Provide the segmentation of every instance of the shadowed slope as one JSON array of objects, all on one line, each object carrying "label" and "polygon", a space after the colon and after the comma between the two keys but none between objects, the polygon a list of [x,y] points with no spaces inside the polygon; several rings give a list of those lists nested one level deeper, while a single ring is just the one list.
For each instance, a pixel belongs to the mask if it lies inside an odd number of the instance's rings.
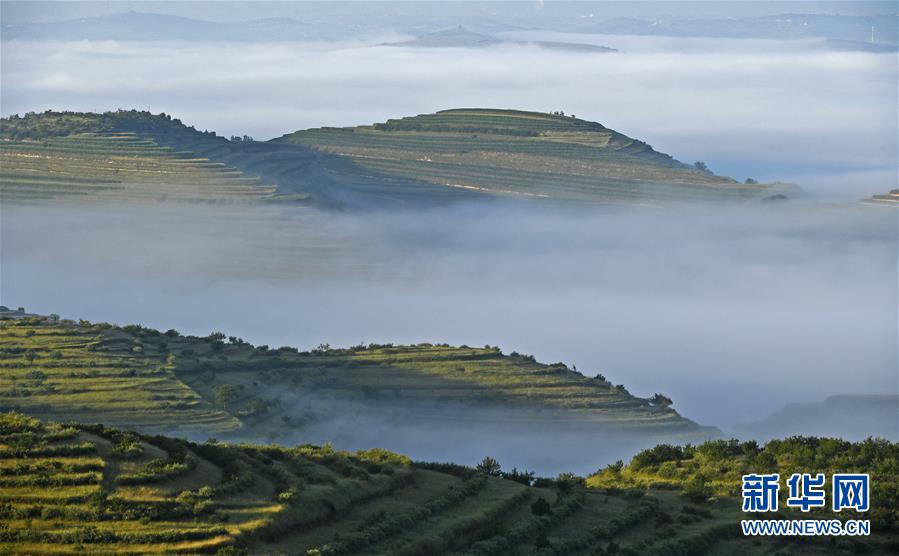
[{"label": "shadowed slope", "polygon": [[222,202],[250,201],[255,202],[310,202],[323,207],[400,207],[408,205],[437,204],[471,196],[465,192],[399,177],[382,175],[356,166],[352,160],[320,153],[302,146],[267,142],[229,140],[207,131],[201,132],[165,114],[156,115],[132,110],[103,113],[49,112],[0,119],[0,153],[3,163],[0,173],[0,195],[8,200],[31,201],[44,199],[189,201]]},{"label": "shadowed slope", "polygon": [[323,128],[295,132],[273,141],[301,145],[350,158],[360,166],[384,174],[490,194],[534,197],[583,202],[662,202],[708,199],[750,199],[772,189],[767,185],[743,184],[687,166],[641,142],[596,123],[566,116],[524,111],[480,109],[457,109],[352,128]]}]

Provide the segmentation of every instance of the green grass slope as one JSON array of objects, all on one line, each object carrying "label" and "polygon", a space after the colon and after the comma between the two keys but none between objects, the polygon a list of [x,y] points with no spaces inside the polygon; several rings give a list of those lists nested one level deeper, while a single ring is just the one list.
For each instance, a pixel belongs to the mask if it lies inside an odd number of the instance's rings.
[{"label": "green grass slope", "polygon": [[[878,530],[868,539],[745,539],[739,535],[740,499],[659,488],[627,488],[627,481],[588,488],[583,478],[564,473],[555,479],[537,478],[484,463],[475,469],[457,465],[412,462],[404,456],[377,449],[353,453],[334,450],[330,445],[285,447],[191,442],[159,436],[146,436],[95,425],[43,423],[19,413],[0,414],[0,552],[38,554],[204,554],[409,555],[528,555],[547,556],[713,554],[888,554],[896,545],[896,533],[877,517]],[[882,461],[884,453],[855,444],[852,449],[869,453],[870,462]],[[780,451],[797,457],[803,452],[794,445]]]},{"label": "green grass slope", "polygon": [[[535,422],[607,427],[626,430],[701,431],[699,427],[670,408],[632,395],[622,386],[614,386],[601,377],[588,378],[560,364],[546,365],[519,354],[504,355],[495,346],[478,348],[423,344],[411,346],[369,345],[336,350],[324,346],[305,353],[292,348],[255,347],[234,337],[214,334],[204,338],[183,336],[174,331],[163,333],[141,327],[71,322],[53,317],[14,318],[17,313],[5,312],[0,321],[0,408],[20,410],[42,418],[96,422],[153,431],[185,428],[215,432],[235,431],[241,427],[269,433],[295,430],[297,426],[334,418],[348,407],[371,408],[403,406],[407,412],[440,420],[477,419],[468,409],[528,410]],[[298,404],[292,402],[298,395],[315,403]]]},{"label": "green grass slope", "polygon": [[663,202],[677,200],[752,198],[771,191],[770,186],[738,184],[731,179],[713,175],[685,165],[639,141],[625,136],[600,124],[566,116],[524,111],[480,109],[456,109],[351,128],[322,128],[295,132],[273,141],[301,145],[352,159],[359,166],[378,173],[490,194],[525,196],[584,202]]}]

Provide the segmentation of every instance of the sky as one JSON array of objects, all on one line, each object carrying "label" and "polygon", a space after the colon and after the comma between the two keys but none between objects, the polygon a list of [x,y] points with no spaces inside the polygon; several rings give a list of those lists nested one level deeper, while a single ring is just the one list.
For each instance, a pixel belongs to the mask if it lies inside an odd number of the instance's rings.
[{"label": "sky", "polygon": [[851,15],[890,13],[896,9],[890,1],[828,1],[802,0],[789,2],[764,0],[726,1],[703,0],[688,2],[678,0],[601,2],[589,1],[516,1],[472,2],[464,0],[443,2],[407,1],[345,1],[285,2],[231,0],[224,2],[180,1],[148,1],[138,2],[122,0],[99,2],[68,1],[58,2],[5,0],[3,13],[5,21],[13,23],[43,21],[57,21],[115,13],[130,10],[178,15],[217,21],[235,21],[263,17],[292,17],[296,18],[350,14],[378,15],[415,14],[475,14],[485,16],[500,14],[515,16],[540,14],[545,17],[596,14],[605,14],[611,17],[754,17],[787,13],[837,13]]}]

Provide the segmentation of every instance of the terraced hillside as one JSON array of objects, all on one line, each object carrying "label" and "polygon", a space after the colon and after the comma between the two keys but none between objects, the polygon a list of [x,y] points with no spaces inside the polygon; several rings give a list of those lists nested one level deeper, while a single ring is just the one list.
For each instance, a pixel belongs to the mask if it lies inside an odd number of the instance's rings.
[{"label": "terraced hillside", "polygon": [[456,109],[351,128],[322,128],[295,132],[273,141],[300,145],[350,158],[359,166],[381,174],[484,193],[594,202],[663,202],[677,200],[753,198],[771,190],[770,186],[739,183],[683,164],[639,141],[625,136],[600,124],[562,115],[508,110]]},{"label": "terraced hillside", "polygon": [[232,202],[239,201],[300,201],[331,208],[416,207],[465,200],[504,197],[542,198],[572,202],[662,203],[703,199],[747,200],[781,190],[780,186],[740,183],[682,164],[644,144],[593,122],[558,115],[504,110],[468,109],[447,111],[354,128],[325,128],[299,131],[271,141],[229,140],[207,131],[201,132],[168,115],[134,111],[97,113],[49,112],[0,119],[0,198],[8,200],[77,199]]},{"label": "terraced hillside", "polygon": [[247,176],[234,168],[186,153],[179,153],[131,133],[88,133],[46,138],[39,142],[11,140],[0,142],[0,201],[31,201],[61,197],[89,200],[227,202],[256,201],[273,193],[274,187],[262,187],[258,178]]},{"label": "terraced hillside", "polygon": [[567,473],[550,480],[515,470],[505,471],[488,457],[476,469],[452,464],[415,463],[403,456],[377,449],[354,453],[336,451],[329,445],[287,447],[188,442],[159,436],[149,437],[96,425],[42,423],[19,413],[0,414],[0,552],[39,554],[199,554],[416,555],[420,554],[578,556],[614,554],[888,554],[897,536],[884,528],[861,540],[746,539],[739,536],[740,500],[657,489],[585,488],[584,479]]},{"label": "terraced hillside", "polygon": [[246,543],[289,528],[322,522],[362,500],[387,496],[429,472],[413,473],[407,459],[381,450],[359,454],[335,453],[332,449],[306,446],[289,450],[273,447],[234,447],[210,443],[198,445],[162,437],[146,437],[97,426],[44,424],[20,414],[3,414],[0,423],[0,553],[91,554],[209,553],[236,542]]},{"label": "terraced hillside", "polygon": [[879,194],[863,200],[864,203],[899,207],[899,189],[893,189],[887,194]]},{"label": "terraced hillside", "polygon": [[49,111],[41,114],[30,113],[23,117],[14,116],[0,120],[0,197],[8,201],[38,201],[47,199],[137,201],[246,202],[269,198],[274,192],[271,180],[263,183],[258,174],[241,172],[225,157],[214,155],[215,148],[228,147],[229,141],[210,132],[200,132],[164,114],[152,115],[147,112],[129,111],[108,112],[103,114]]},{"label": "terraced hillside", "polygon": [[160,344],[145,343],[125,330],[62,323],[55,318],[28,317],[17,320],[0,320],[0,406],[55,420],[76,420],[88,423],[113,423],[148,431],[187,429],[220,432],[240,427],[239,421],[199,396],[179,379]]},{"label": "terraced hillside", "polygon": [[243,426],[255,431],[294,431],[298,426],[329,420],[362,408],[381,413],[397,407],[418,419],[450,420],[463,418],[477,420],[473,409],[498,409],[532,411],[535,422],[604,427],[621,430],[700,431],[697,426],[663,403],[632,396],[622,385],[614,386],[601,377],[588,378],[560,364],[546,365],[520,354],[503,355],[497,347],[478,348],[423,344],[414,346],[370,345],[341,349],[319,348],[305,353],[289,347],[270,349],[217,333],[201,338],[131,326],[126,327],[61,320],[55,317],[12,318],[16,313],[7,312],[0,324],[0,408],[24,411],[43,418],[112,424],[152,431],[185,427],[220,433]]},{"label": "terraced hillside", "polygon": [[201,132],[168,115],[130,110],[104,113],[48,112],[0,119],[0,195],[7,200],[28,201],[61,197],[84,200],[130,200],[228,202],[243,201],[264,202],[281,201],[313,203],[322,207],[397,206],[440,203],[467,197],[466,193],[427,183],[414,183],[406,179],[378,175],[358,167],[349,159],[325,155],[297,145],[247,140],[229,140],[208,131]]}]

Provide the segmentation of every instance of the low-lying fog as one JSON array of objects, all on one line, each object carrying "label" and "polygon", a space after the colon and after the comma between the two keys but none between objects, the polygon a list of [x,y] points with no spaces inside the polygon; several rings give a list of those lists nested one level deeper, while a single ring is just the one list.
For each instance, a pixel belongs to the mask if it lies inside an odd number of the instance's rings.
[{"label": "low-lying fog", "polygon": [[659,391],[673,397],[676,410],[700,423],[724,427],[760,419],[788,402],[817,401],[836,393],[897,393],[897,214],[885,207],[792,201],[781,206],[679,208],[670,210],[625,208],[565,209],[538,203],[498,203],[488,207],[461,206],[410,213],[351,215],[300,208],[229,208],[150,205],[145,207],[45,208],[3,205],[1,303],[47,314],[150,326],[204,335],[215,329],[261,344],[310,348],[323,342],[342,347],[364,342],[487,344],[534,355],[543,362],[563,361],[590,375],[599,372],[644,397]]}]

